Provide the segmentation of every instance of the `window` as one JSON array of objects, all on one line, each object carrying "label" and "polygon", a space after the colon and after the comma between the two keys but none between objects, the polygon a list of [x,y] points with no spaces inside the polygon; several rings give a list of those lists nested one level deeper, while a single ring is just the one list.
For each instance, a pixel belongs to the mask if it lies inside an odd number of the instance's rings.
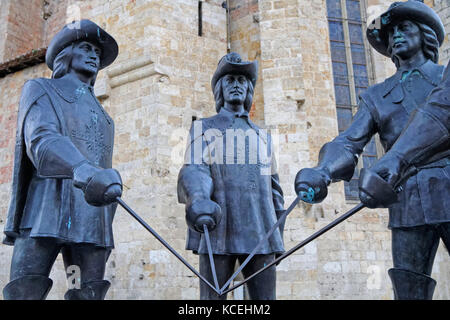
[{"label": "window", "polygon": [[[361,13],[365,8],[364,0],[327,0],[327,11],[329,27],[331,54],[337,114],[339,134],[348,128],[357,109],[358,97],[360,93],[369,87],[368,61],[364,42],[363,29],[364,22]],[[347,200],[358,200],[358,187],[359,169],[362,167],[369,167],[377,160],[377,150],[374,137],[366,146],[358,164],[358,168],[355,172],[350,182],[345,182],[345,194]]]}]

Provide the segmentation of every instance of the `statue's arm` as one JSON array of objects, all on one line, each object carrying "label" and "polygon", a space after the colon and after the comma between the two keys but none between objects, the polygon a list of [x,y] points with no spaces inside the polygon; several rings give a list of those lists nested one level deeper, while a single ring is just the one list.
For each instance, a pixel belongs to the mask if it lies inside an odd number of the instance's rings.
[{"label": "statue's arm", "polygon": [[[436,130],[443,130],[442,133],[447,135],[447,138],[450,130],[450,62],[449,62],[444,72],[443,77],[440,83],[430,94],[424,106],[419,108],[418,111],[424,113],[419,115],[415,115],[411,118],[410,122],[420,121],[415,118],[423,117],[427,117],[432,118],[430,125]],[[424,130],[427,125],[423,124],[419,127]],[[440,129],[436,128],[439,127]]]},{"label": "statue's arm", "polygon": [[[447,99],[443,102],[437,103],[433,102],[429,103],[422,108],[419,108],[418,110],[429,115],[431,117],[433,117],[433,124],[436,120],[436,126],[439,126],[443,130],[442,133],[448,135],[450,131],[450,87],[446,88],[447,94]],[[425,128],[425,125],[420,126],[424,128]],[[418,120],[410,120],[412,121],[416,121]],[[418,115],[414,117],[419,117]]]},{"label": "statue's arm", "polygon": [[186,204],[185,209],[185,216],[187,224],[192,231],[203,232],[203,225],[206,225],[210,231],[213,230],[220,221],[222,216],[221,207],[215,202],[211,200],[214,188],[213,180],[208,166],[204,165],[190,164],[185,164],[179,173],[178,182],[178,199],[180,203]]},{"label": "statue's arm", "polygon": [[27,154],[36,169],[38,176],[45,178],[73,178],[73,169],[82,163],[87,161],[86,159],[73,144],[69,137],[62,135],[60,121],[54,111],[51,102],[47,95],[43,95],[31,106],[25,118],[23,127],[24,139]]},{"label": "statue's arm", "polygon": [[194,200],[206,199],[210,199],[213,192],[213,181],[210,167],[205,158],[209,154],[207,145],[203,138],[202,131],[200,130],[195,130],[196,124],[194,121],[189,131],[188,140],[189,142],[185,151],[184,164],[178,175],[178,199],[180,203],[189,204]]},{"label": "statue's arm", "polygon": [[278,218],[284,211],[284,196],[283,191],[281,187],[278,174],[274,174],[271,176],[272,188],[272,195],[274,206]]},{"label": "statue's arm", "polygon": [[[389,152],[385,156],[390,157],[390,155],[395,153],[398,158],[401,159],[399,176],[411,165],[418,166],[425,164],[449,155],[450,139],[449,129],[450,125],[450,104],[446,105],[439,105],[430,103],[421,108],[417,109],[412,115],[408,124]],[[442,153],[442,157],[438,156]]]},{"label": "statue's arm", "polygon": [[439,86],[433,90],[427,100],[426,104],[418,109],[411,117],[406,127],[391,149],[393,152],[397,152],[403,160],[406,165],[417,165],[439,159],[439,154],[443,154],[443,152],[448,152],[450,141],[450,76],[449,63],[444,74],[444,76]]},{"label": "statue's arm", "polygon": [[178,193],[178,199],[180,203],[189,204],[196,200],[210,200],[213,192],[214,185],[209,166],[204,164],[185,164],[182,168],[179,173],[178,180],[178,185],[177,189]]},{"label": "statue's arm", "polygon": [[418,166],[438,160],[449,156],[450,138],[450,61],[445,70],[441,82],[430,94],[425,104],[414,111],[401,134],[392,147],[373,167],[376,173],[383,175],[385,180],[393,186],[410,166]]},{"label": "statue's arm", "polygon": [[299,171],[295,179],[295,190],[298,195],[302,195],[302,199],[307,202],[316,203],[323,201],[326,197],[328,193],[328,185],[332,182],[343,180],[349,181],[353,175],[359,156],[363,151],[364,147],[370,140],[377,129],[376,122],[366,102],[362,98],[359,104],[359,108],[350,126],[332,141],[325,144],[320,151],[318,165],[313,168],[304,168]]},{"label": "statue's arm", "polygon": [[364,148],[376,131],[376,124],[366,102],[360,100],[358,111],[355,115],[351,124],[348,128],[333,140],[322,147],[319,154],[318,168],[325,171],[332,182],[343,180],[349,181],[353,175],[358,159]]},{"label": "statue's arm", "polygon": [[284,196],[283,191],[281,187],[278,172],[278,168],[276,158],[274,154],[274,147],[272,137],[270,136],[271,164],[271,175],[272,197],[275,211],[278,219],[284,211]]},{"label": "statue's arm", "polygon": [[[417,109],[411,116],[407,125],[390,150],[372,166],[370,170],[381,177],[393,188],[412,166],[419,167],[448,157],[450,145],[450,81],[444,78],[441,84],[431,92],[425,105]],[[371,196],[376,199],[376,194]],[[444,74],[448,75],[448,71]]]},{"label": "statue's arm", "polygon": [[83,190],[87,202],[92,205],[99,206],[108,204],[114,202],[116,198],[121,196],[122,192],[122,181],[119,173],[114,169],[106,169],[100,168],[94,165],[84,156],[81,153],[68,137],[62,134],[62,130],[60,122],[65,120],[57,117],[50,100],[47,95],[43,95],[31,105],[27,114],[24,120],[23,134],[27,155],[33,164],[39,177],[48,178],[73,179],[73,185]]},{"label": "statue's arm", "polygon": [[[206,146],[205,143],[200,143],[201,148],[199,154],[195,154],[196,139],[193,138],[186,151],[185,163],[179,173],[178,178],[177,192],[179,202],[185,204],[186,221],[190,229],[199,232],[203,232],[203,225],[206,225],[211,232],[220,221],[222,216],[221,207],[211,199],[214,191],[214,183],[210,165],[205,160],[203,156],[209,153],[202,152]],[[196,138],[202,141],[202,135]]]},{"label": "statue's arm", "polygon": [[[281,187],[279,179],[279,175],[277,173],[273,174],[272,174],[271,178],[272,186],[272,195],[274,207],[277,219],[278,221],[284,212],[285,212],[284,207],[284,198],[283,191]],[[285,220],[280,223],[279,228],[281,234],[283,237],[284,228],[286,220]]]},{"label": "statue's arm", "polygon": [[[278,221],[285,211],[284,206],[285,201],[284,200],[284,196],[279,177],[278,172],[278,168],[276,158],[274,152],[274,148],[273,141],[271,135],[268,134],[271,154],[270,160],[271,158],[271,181],[272,199],[275,212]],[[280,223],[279,228],[282,238],[283,236],[284,228],[286,220],[285,220]]]}]

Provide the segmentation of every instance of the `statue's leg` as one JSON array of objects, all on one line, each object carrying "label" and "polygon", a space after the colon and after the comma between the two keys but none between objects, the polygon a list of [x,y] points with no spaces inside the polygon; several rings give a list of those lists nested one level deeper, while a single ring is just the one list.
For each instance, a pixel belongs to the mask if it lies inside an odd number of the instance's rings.
[{"label": "statue's leg", "polygon": [[401,228],[392,228],[392,252],[394,268],[389,270],[389,275],[391,279],[394,291],[395,300],[431,300],[434,292],[436,281],[430,277],[432,270],[434,260],[439,243],[439,233],[436,227],[425,225],[424,226]]},{"label": "statue's leg", "polygon": [[31,238],[29,230],[23,230],[15,240],[11,264],[10,281],[3,290],[3,295],[5,300],[41,300],[45,299],[52,286],[52,280],[48,278],[52,267],[60,250],[60,246],[55,239],[49,238]]},{"label": "statue's leg", "polygon": [[88,244],[74,244],[65,246],[62,249],[63,258],[66,270],[71,266],[75,266],[79,267],[81,272],[80,279],[79,288],[72,288],[67,291],[64,297],[67,300],[103,300],[110,286],[110,282],[104,279],[105,269],[106,263],[112,250]]},{"label": "statue's leg", "polygon": [[[276,300],[276,269],[275,265],[274,265],[247,282],[247,286],[249,294],[251,300]],[[245,278],[253,274],[257,271],[261,269],[275,259],[275,254],[270,254],[266,255],[255,255],[252,259],[242,271]]]},{"label": "statue's leg", "polygon": [[[219,286],[223,286],[233,273],[237,257],[236,255],[213,255],[215,267],[217,275]],[[212,284],[214,285],[214,280],[211,269],[209,258],[208,254],[200,254],[199,257],[200,270],[200,274],[208,280]],[[206,284],[200,280],[200,300],[226,300],[227,294],[220,296],[215,292]]]}]

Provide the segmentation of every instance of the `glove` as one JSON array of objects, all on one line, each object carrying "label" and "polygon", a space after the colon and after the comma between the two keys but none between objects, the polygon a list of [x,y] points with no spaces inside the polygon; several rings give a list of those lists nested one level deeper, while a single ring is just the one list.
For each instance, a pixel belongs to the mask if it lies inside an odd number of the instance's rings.
[{"label": "glove", "polygon": [[121,177],[118,171],[114,169],[104,169],[96,167],[86,162],[73,169],[73,182],[74,186],[83,190],[86,202],[94,206],[104,206],[115,202],[117,197],[121,197],[122,193],[122,182]]},{"label": "glove", "polygon": [[295,181],[295,188],[296,194],[300,195],[303,201],[310,203],[319,203],[325,199],[328,193],[327,188],[331,180],[328,174],[323,169],[315,168],[304,168],[299,171],[296,176]]},{"label": "glove", "polygon": [[221,207],[215,202],[211,200],[201,199],[203,200],[195,200],[186,206],[186,220],[188,225],[192,230],[203,233],[204,232],[203,225],[206,225],[209,231],[214,230],[217,225],[220,221],[222,216]]},{"label": "glove", "polygon": [[385,208],[398,201],[397,194],[391,185],[378,175],[374,170],[370,169],[361,169],[359,181],[359,197],[361,201],[366,207],[371,208]]},{"label": "glove", "polygon": [[389,152],[375,163],[369,170],[381,177],[384,180],[393,188],[399,179],[405,166],[405,165],[400,156],[400,155],[394,152]]},{"label": "glove", "polygon": [[[393,196],[389,200],[386,195],[381,193],[381,189],[392,190],[398,180],[402,165],[402,160],[395,152],[388,153],[379,160],[369,169],[365,169],[364,172],[361,172],[359,190],[359,198],[364,205],[369,208],[377,208],[386,207],[393,203],[398,198]],[[370,182],[365,182],[367,185],[363,187],[362,179],[369,180],[368,176],[372,177]],[[378,177],[376,179],[372,176]]]}]

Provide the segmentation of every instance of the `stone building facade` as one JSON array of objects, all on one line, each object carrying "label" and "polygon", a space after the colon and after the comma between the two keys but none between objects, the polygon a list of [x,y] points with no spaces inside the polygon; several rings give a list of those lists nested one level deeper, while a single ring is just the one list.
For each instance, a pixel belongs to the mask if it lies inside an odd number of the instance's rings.
[{"label": "stone building facade", "polygon": [[[126,0],[1,0],[0,5],[0,34],[0,65],[9,72],[0,78],[0,199],[0,229],[4,225],[10,193],[17,109],[21,88],[26,80],[37,77],[51,77],[50,70],[37,58],[30,58],[38,49],[46,47],[52,37],[65,23],[82,18],[91,19],[113,35],[119,44],[120,53],[114,64],[99,74],[95,89],[97,95],[116,123],[114,165],[121,173],[125,185],[123,199],[192,264],[198,267],[198,258],[185,250],[186,228],[183,206],[177,203],[176,189],[177,175],[182,164],[187,135],[192,119],[214,115],[215,111],[210,81],[219,59],[230,50],[240,53],[244,59],[259,60],[260,69],[251,116],[258,125],[271,129],[276,138],[279,172],[287,206],[295,198],[293,184],[295,175],[300,168],[315,165],[320,146],[338,134],[326,0]],[[277,269],[277,299],[391,299],[393,295],[387,271],[392,265],[387,210],[364,210],[282,262]],[[114,222],[115,248],[108,262],[106,278],[112,283],[107,299],[197,299],[199,295],[198,279],[123,210],[119,208]],[[284,236],[286,248],[290,248],[352,207],[356,203],[345,199],[343,182],[330,186],[328,199],[317,205],[300,204],[287,219]],[[450,299],[450,266],[447,253],[441,243],[432,274],[438,282],[434,299]],[[395,72],[392,62],[370,49],[366,43],[372,84],[381,81]],[[68,286],[62,261],[59,257],[50,275],[55,283],[48,299],[61,299]],[[8,282],[12,247],[0,245],[0,287]],[[387,8],[393,0],[360,0],[364,19]],[[437,11],[449,32],[450,0],[429,0],[425,2]],[[441,50],[441,63],[445,65],[450,57],[450,46],[447,39]],[[16,70],[8,69],[9,65],[23,65]],[[236,292],[234,298],[242,298],[242,293]]]}]

